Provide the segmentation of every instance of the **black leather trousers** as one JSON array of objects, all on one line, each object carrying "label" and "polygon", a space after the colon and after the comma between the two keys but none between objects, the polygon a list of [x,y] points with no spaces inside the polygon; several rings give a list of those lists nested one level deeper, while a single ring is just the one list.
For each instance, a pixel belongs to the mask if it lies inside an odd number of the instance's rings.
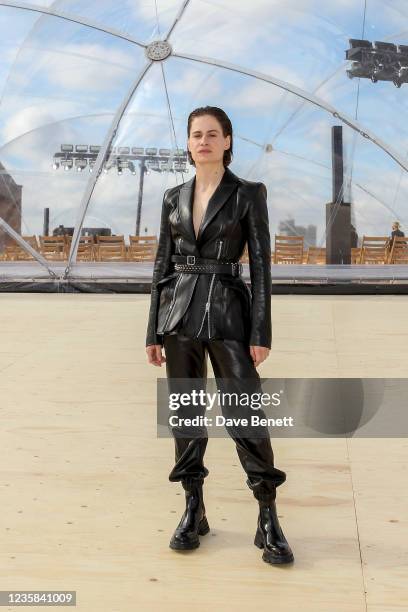
[{"label": "black leather trousers", "polygon": [[[203,340],[189,338],[179,333],[163,336],[169,393],[179,393],[187,390],[177,378],[194,378],[193,388],[205,390],[207,375],[207,351],[209,354],[218,389],[220,389],[219,379],[228,379],[228,392],[249,393],[248,386],[249,380],[251,389],[262,393],[260,379],[250,354],[249,345],[241,341],[225,339]],[[234,439],[239,459],[247,475],[247,484],[252,491],[256,499],[264,501],[274,500],[276,496],[276,487],[286,481],[286,473],[274,467],[274,457],[268,430],[263,437],[243,437],[226,427],[229,435]],[[204,456],[208,440],[207,429],[203,427],[199,437],[185,437],[174,427],[172,431],[175,443],[175,464],[169,476],[170,481],[180,481],[186,490],[194,480],[202,482],[209,472],[204,465]],[[191,415],[191,406],[184,406],[183,411],[184,415]],[[222,414],[228,418],[232,414],[226,414],[223,404],[221,405]],[[261,418],[266,417],[261,409],[256,411]],[[198,414],[199,410],[194,406],[194,416]],[[245,416],[240,407],[240,417]],[[206,413],[204,406],[200,414]]]}]

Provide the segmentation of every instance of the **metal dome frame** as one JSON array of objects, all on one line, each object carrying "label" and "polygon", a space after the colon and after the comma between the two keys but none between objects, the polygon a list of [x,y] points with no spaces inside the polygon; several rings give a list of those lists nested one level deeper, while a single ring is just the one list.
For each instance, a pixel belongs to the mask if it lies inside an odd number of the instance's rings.
[{"label": "metal dome frame", "polygon": [[[184,13],[191,0],[184,0],[174,20],[164,38],[146,44],[117,29],[103,26],[97,22],[79,17],[64,11],[55,10],[51,8],[6,0],[0,0],[0,6],[4,6],[38,13],[69,21],[119,38],[145,49],[147,61],[134,80],[116,111],[102,144],[94,165],[94,172],[89,178],[80,203],[68,260],[63,276],[58,277],[55,271],[49,266],[49,262],[30,246],[5,220],[0,217],[0,226],[11,236],[43,266],[47,269],[51,277],[66,280],[69,276],[72,264],[75,263],[81,230],[88,207],[108,151],[117,132],[120,122],[138,87],[153,64],[157,62],[162,62],[172,56],[178,58],[211,65],[248,76],[269,83],[287,91],[327,112],[381,149],[398,164],[403,170],[408,171],[408,161],[402,157],[393,147],[374,133],[363,126],[360,121],[355,120],[314,94],[273,76],[214,58],[174,52],[168,40]],[[156,59],[151,58],[156,56],[150,52],[148,48],[164,46],[165,42],[167,46],[167,51],[162,58],[158,53]]]}]

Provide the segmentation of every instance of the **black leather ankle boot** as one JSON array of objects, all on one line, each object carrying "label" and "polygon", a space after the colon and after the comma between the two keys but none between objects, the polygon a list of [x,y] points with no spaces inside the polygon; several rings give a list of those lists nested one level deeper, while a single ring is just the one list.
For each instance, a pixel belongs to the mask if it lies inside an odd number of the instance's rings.
[{"label": "black leather ankle boot", "polygon": [[199,547],[200,543],[198,536],[207,534],[210,530],[205,513],[205,508],[203,500],[203,490],[201,481],[193,482],[188,483],[184,482],[182,483],[185,490],[186,504],[186,508],[176,529],[170,541],[170,548],[177,550],[190,550]]},{"label": "black leather ankle boot", "polygon": [[294,562],[294,557],[292,551],[286,539],[280,526],[276,511],[275,499],[268,501],[259,501],[259,511],[257,531],[255,537],[254,544],[260,548],[264,549],[262,559],[266,562],[272,564],[280,564]]}]

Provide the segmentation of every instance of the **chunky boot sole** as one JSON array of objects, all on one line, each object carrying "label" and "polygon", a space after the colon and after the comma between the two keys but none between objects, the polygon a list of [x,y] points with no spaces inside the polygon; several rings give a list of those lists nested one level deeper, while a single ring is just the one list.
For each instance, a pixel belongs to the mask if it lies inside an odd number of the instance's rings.
[{"label": "chunky boot sole", "polygon": [[[290,563],[294,561],[294,557],[292,552],[284,556],[278,556],[274,555],[271,551],[265,550],[263,553],[262,559],[266,562],[272,564],[283,564]],[[258,528],[255,536],[254,543],[258,548],[265,548],[264,539],[261,531]]]},{"label": "chunky boot sole", "polygon": [[[199,537],[198,539],[190,542],[186,542],[170,541],[169,547],[174,550],[190,550],[198,548],[200,545]],[[197,533],[202,536],[207,534],[210,530],[210,529],[206,516],[200,522]]]}]

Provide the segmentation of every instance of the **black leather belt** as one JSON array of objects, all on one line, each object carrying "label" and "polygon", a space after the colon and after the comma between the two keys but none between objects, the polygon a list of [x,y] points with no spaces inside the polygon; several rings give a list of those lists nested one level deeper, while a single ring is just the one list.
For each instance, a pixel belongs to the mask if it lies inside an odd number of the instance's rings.
[{"label": "black leather belt", "polygon": [[215,259],[203,258],[192,255],[182,256],[184,255],[171,255],[171,261],[175,264],[174,267],[175,271],[191,273],[204,273],[211,274],[215,273],[222,274],[230,274],[233,276],[238,276],[242,274],[243,268],[241,262],[225,262]]}]

